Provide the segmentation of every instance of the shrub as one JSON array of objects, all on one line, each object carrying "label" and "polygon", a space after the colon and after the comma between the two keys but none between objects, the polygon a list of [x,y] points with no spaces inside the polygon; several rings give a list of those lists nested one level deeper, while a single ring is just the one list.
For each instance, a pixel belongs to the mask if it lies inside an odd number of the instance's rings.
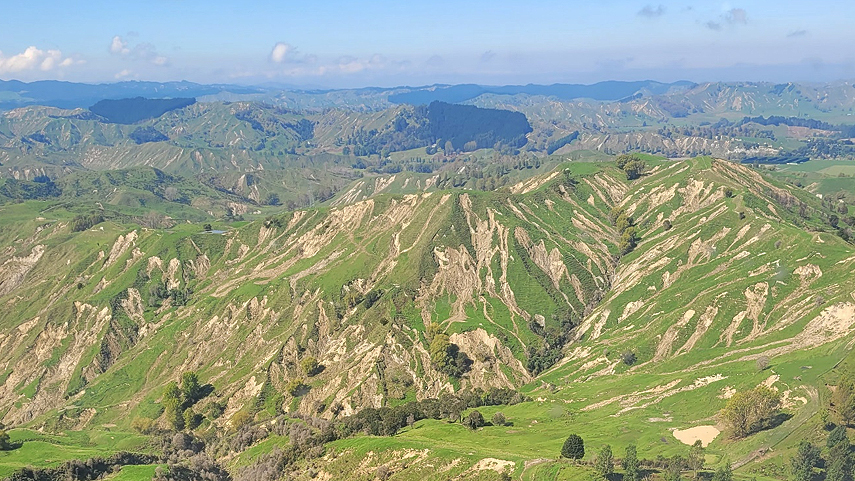
[{"label": "shrub", "polygon": [[304,383],[302,378],[298,378],[290,380],[286,385],[285,388],[290,395],[295,397],[298,396],[305,387]]},{"label": "shrub", "polygon": [[504,426],[506,423],[506,419],[503,413],[499,412],[496,412],[492,417],[491,421],[493,425],[498,426]]},{"label": "shrub", "polygon": [[311,377],[315,375],[320,372],[321,365],[318,363],[317,359],[311,356],[306,356],[300,363],[302,369],[307,376]]},{"label": "shrub", "polygon": [[153,430],[154,425],[154,421],[151,419],[143,417],[136,417],[131,424],[132,429],[142,434],[150,434]]},{"label": "shrub", "polygon": [[781,398],[780,393],[764,385],[761,385],[753,389],[735,393],[730,399],[721,413],[723,420],[732,430],[734,437],[742,438],[762,428],[762,425],[776,415],[780,406]]},{"label": "shrub", "polygon": [[377,468],[375,473],[376,477],[382,481],[386,480],[391,476],[391,472],[387,465],[382,465]]},{"label": "shrub", "polygon": [[231,424],[234,429],[238,430],[248,424],[252,421],[253,416],[248,410],[242,409],[234,414],[231,418]]},{"label": "shrub", "polygon": [[474,430],[480,427],[484,426],[485,422],[483,417],[481,413],[477,410],[473,410],[464,420],[463,422],[469,429]]},{"label": "shrub", "polygon": [[12,445],[9,434],[4,430],[0,430],[0,450],[4,451],[11,450],[13,446]]},{"label": "shrub", "polygon": [[631,351],[625,351],[621,356],[622,361],[625,365],[629,366],[633,365],[636,361],[637,359],[635,353]]}]

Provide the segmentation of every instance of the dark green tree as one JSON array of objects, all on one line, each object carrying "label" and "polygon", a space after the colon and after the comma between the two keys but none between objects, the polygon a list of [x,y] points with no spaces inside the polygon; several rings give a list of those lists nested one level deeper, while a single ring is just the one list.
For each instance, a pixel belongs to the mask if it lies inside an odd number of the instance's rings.
[{"label": "dark green tree", "polygon": [[173,429],[178,431],[184,429],[184,423],[183,412],[184,408],[182,400],[182,391],[175,382],[170,382],[167,386],[163,398],[163,403],[168,422]]},{"label": "dark green tree", "polygon": [[820,449],[807,441],[801,441],[798,447],[798,451],[791,459],[791,479],[794,481],[810,481],[812,477],[814,468],[818,465],[821,459],[820,454]]},{"label": "dark green tree", "polygon": [[182,373],[181,384],[181,391],[184,401],[185,407],[188,407],[194,404],[202,398],[202,388],[199,382],[198,375],[192,371]]},{"label": "dark green tree", "polygon": [[585,453],[583,439],[579,436],[575,434],[571,434],[565,441],[561,450],[561,457],[576,460],[583,458]]},{"label": "dark green tree", "polygon": [[828,462],[826,472],[826,481],[852,481],[852,458],[850,452],[850,443],[845,428],[841,426],[837,426],[828,436],[827,444],[829,447]]},{"label": "dark green tree", "polygon": [[606,444],[601,449],[597,455],[595,465],[596,472],[601,478],[606,479],[613,473],[613,454],[610,445]]}]

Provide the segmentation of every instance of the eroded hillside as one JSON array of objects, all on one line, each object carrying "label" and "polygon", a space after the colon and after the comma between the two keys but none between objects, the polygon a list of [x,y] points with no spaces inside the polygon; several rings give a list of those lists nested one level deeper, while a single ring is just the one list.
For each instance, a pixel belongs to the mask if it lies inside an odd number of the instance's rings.
[{"label": "eroded hillside", "polygon": [[[6,206],[10,213],[0,286],[7,309],[0,315],[8,333],[0,345],[6,380],[0,398],[5,422],[81,427],[88,424],[127,422],[128,416],[156,416],[163,385],[183,371],[194,370],[216,387],[217,397],[208,401],[227,403],[222,422],[250,404],[279,403],[287,409],[330,416],[409,397],[424,398],[471,386],[520,386],[532,380],[533,358],[548,365],[561,355],[552,333],[576,325],[609,289],[613,275],[616,232],[604,219],[627,188],[616,172],[581,163],[585,181],[580,183],[572,171],[516,188],[517,194],[436,192],[398,197],[378,196],[336,208],[292,212],[221,234],[203,233],[198,226],[180,225],[167,232],[103,223],[81,233],[71,233],[66,218],[31,217],[26,206]],[[428,350],[427,326],[446,334],[472,362],[459,381],[437,370]],[[301,359],[316,357],[324,369],[312,378],[300,369]],[[287,382],[301,378],[308,388],[294,397],[284,393]]]}]

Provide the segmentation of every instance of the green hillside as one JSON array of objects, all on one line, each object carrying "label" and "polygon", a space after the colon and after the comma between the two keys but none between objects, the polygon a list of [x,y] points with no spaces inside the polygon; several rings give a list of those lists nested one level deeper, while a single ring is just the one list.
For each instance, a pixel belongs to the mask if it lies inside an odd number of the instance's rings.
[{"label": "green hillside", "polygon": [[[620,458],[629,442],[648,460],[688,453],[674,431],[698,427],[709,436],[705,464],[714,468],[735,461],[738,477],[783,478],[788,458],[802,438],[825,443],[822,415],[849,351],[855,319],[851,273],[855,250],[830,223],[834,210],[812,194],[776,181],[747,166],[709,158],[667,162],[646,156],[646,173],[632,182],[612,163],[570,162],[497,191],[437,189],[410,194],[395,177],[379,177],[371,190],[352,183],[330,206],[277,214],[206,233],[201,216],[194,221],[142,227],[122,215],[90,216],[58,198],[0,205],[0,310],[1,420],[27,450],[37,446],[25,429],[48,433],[170,433],[176,409],[164,392],[186,372],[195,372],[204,387],[181,405],[190,429],[208,445],[203,453],[238,479],[259,479],[268,464],[299,479],[374,479],[383,465],[394,479],[498,479],[503,472],[517,479],[578,479],[592,470],[555,459],[570,432],[585,438],[589,460],[607,442]],[[734,440],[717,415],[731,395],[765,383],[784,397],[776,426]],[[73,174],[61,187],[128,185],[170,204],[163,187],[182,182],[151,169],[117,173]],[[461,422],[475,407],[488,421],[498,411],[512,424],[468,430]],[[36,465],[44,467],[88,453],[45,437],[56,453]],[[172,433],[152,450],[180,459]],[[14,451],[0,474],[22,466]],[[169,194],[200,196],[191,183]],[[359,434],[388,428],[394,437]],[[435,402],[439,420],[422,414]],[[78,445],[110,445],[102,437]]]}]

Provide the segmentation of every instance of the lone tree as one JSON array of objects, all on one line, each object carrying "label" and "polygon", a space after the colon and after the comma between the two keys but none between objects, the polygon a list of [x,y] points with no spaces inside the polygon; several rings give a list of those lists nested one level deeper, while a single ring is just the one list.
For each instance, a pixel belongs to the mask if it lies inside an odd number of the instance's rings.
[{"label": "lone tree", "polygon": [[493,425],[498,426],[504,426],[506,423],[506,419],[503,413],[499,412],[496,412],[492,417],[491,421]]},{"label": "lone tree", "polygon": [[561,457],[576,460],[583,458],[585,453],[583,439],[579,436],[575,434],[571,434],[565,441],[561,450]]},{"label": "lone tree", "polygon": [[626,448],[624,457],[621,464],[625,472],[624,479],[626,481],[639,481],[641,477],[640,474],[640,463],[637,456],[637,450],[635,444],[629,444]]},{"label": "lone tree", "polygon": [[764,424],[777,414],[781,403],[781,394],[763,384],[753,389],[735,393],[730,399],[721,413],[722,419],[728,424],[736,438],[742,438],[762,428]]},{"label": "lone tree", "polygon": [[598,475],[604,479],[607,479],[613,472],[613,456],[610,444],[606,444],[601,449],[597,456],[595,466]]}]

